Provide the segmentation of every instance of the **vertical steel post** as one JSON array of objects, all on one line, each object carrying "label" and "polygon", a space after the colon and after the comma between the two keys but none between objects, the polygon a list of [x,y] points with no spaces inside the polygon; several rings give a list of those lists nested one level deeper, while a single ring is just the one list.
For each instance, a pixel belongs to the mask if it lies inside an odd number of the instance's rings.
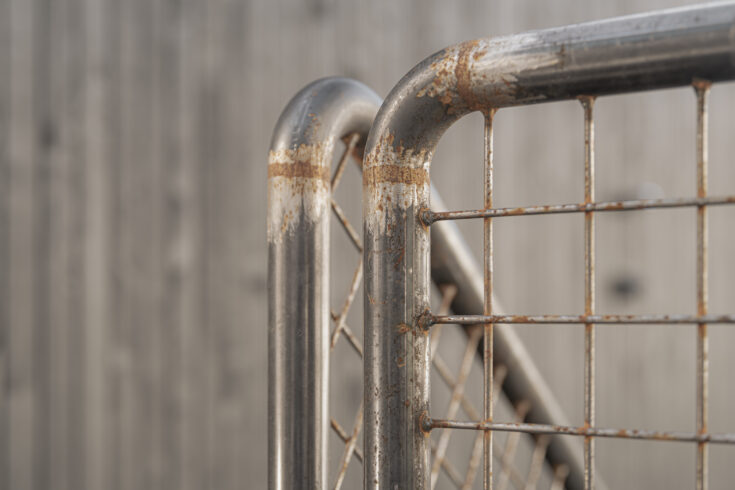
[{"label": "vertical steel post", "polygon": [[330,167],[335,145],[340,138],[351,133],[367,134],[381,101],[374,92],[359,82],[342,78],[327,78],[315,82],[306,87],[291,100],[279,118],[272,140],[268,166],[268,203],[267,234],[269,254],[268,271],[269,327],[269,488],[274,489],[308,488],[321,490],[327,486],[328,374],[329,338],[329,251]]},{"label": "vertical steel post", "polygon": [[366,155],[363,171],[365,290],[366,299],[365,324],[365,488],[404,488],[421,489],[429,487],[429,435],[422,430],[420,417],[428,411],[429,389],[429,333],[417,321],[420,315],[429,308],[429,232],[419,219],[419,212],[429,206],[429,186],[428,161],[425,154],[410,155],[405,167],[392,164],[400,157],[394,154],[393,141],[387,139],[380,142],[377,151]]}]

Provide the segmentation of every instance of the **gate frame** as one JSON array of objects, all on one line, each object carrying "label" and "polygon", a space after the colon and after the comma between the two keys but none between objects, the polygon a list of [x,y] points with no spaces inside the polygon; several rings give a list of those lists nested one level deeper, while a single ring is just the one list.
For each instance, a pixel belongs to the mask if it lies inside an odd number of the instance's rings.
[{"label": "gate frame", "polygon": [[[449,126],[469,112],[482,111],[486,116],[486,200],[492,195],[492,116],[498,108],[585,97],[590,105],[594,96],[689,85],[698,80],[713,82],[735,78],[735,49],[733,42],[735,3],[674,9],[499,38],[470,41],[440,51],[413,68],[388,95],[372,127],[366,149],[363,178],[364,259],[365,267],[365,488],[427,488],[429,484],[429,430],[434,426],[429,415],[429,346],[427,329],[433,321],[429,309],[430,252],[429,229],[421,215],[431,215],[429,167],[438,141]],[[585,387],[585,470],[584,481],[569,482],[573,488],[593,488],[594,376],[594,325],[587,320]],[[492,486],[491,452],[492,392],[486,385],[485,418],[473,428],[485,430],[485,487]],[[698,435],[693,439],[700,442],[697,461],[698,487],[706,487],[706,410],[698,407]],[[485,325],[486,384],[492,377],[492,324]],[[489,261],[485,266],[485,319],[492,318],[492,282],[488,278]],[[486,238],[492,233],[490,214],[484,216]],[[694,323],[705,324],[701,309]],[[591,214],[586,238],[593,236]],[[591,301],[584,315],[593,315]],[[698,350],[706,353],[706,342]],[[699,384],[707,383],[702,373]],[[486,213],[493,205],[486,201]]]},{"label": "gate frame", "polygon": [[314,81],[295,95],[281,114],[273,134],[268,161],[268,202],[267,229],[268,251],[268,377],[269,488],[327,488],[327,470],[329,339],[329,247],[331,182],[330,171],[335,147],[340,138],[355,133],[366,135],[382,100],[364,84],[352,79],[333,77]]}]

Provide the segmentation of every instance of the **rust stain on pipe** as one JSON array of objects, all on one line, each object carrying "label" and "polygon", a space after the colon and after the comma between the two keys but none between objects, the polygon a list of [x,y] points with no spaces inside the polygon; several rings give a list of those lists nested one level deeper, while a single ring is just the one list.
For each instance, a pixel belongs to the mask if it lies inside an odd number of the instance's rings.
[{"label": "rust stain on pipe", "polygon": [[428,171],[423,168],[418,168],[404,167],[396,165],[383,165],[379,166],[373,166],[366,168],[363,176],[365,184],[371,187],[381,183],[387,183],[411,185],[428,185],[429,181]]},{"label": "rust stain on pipe", "polygon": [[329,169],[319,163],[315,164],[310,161],[299,160],[292,163],[272,162],[268,166],[268,178],[279,177],[284,177],[289,179],[296,178],[307,178],[320,180],[329,183]]},{"label": "rust stain on pipe", "polygon": [[308,222],[315,223],[322,219],[329,204],[330,182],[328,154],[330,150],[326,143],[302,144],[296,147],[269,151],[268,168],[268,189],[269,211],[267,225],[267,232],[269,243],[277,243],[288,233],[296,227],[297,223],[304,219]]},{"label": "rust stain on pipe", "polygon": [[472,75],[471,62],[484,54],[485,50],[476,51],[479,41],[475,40],[464,43],[460,45],[458,58],[454,72],[456,79],[456,85],[457,93],[464,101],[470,109],[479,110],[482,106],[477,100],[472,89]]}]

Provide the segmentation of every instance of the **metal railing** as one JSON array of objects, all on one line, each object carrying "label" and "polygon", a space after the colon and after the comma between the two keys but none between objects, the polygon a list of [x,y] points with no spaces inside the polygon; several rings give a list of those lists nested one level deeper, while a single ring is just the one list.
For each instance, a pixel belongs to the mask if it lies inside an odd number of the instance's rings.
[{"label": "metal railing", "polygon": [[[363,84],[344,78],[327,78],[308,85],[287,105],[276,127],[269,157],[268,241],[269,245],[269,480],[270,488],[341,488],[351,460],[365,461],[359,441],[364,412],[361,403],[348,430],[328,411],[329,355],[342,337],[361,360],[364,352],[361,334],[349,326],[346,319],[357,295],[363,274],[362,241],[335,197],[335,191],[342,180],[351,157],[361,164],[362,145],[367,135],[367,127],[380,106],[380,99]],[[521,421],[528,420],[544,423],[566,419],[518,336],[510,330],[496,336],[496,370],[505,373],[505,383],[496,383],[496,390],[506,396]],[[453,222],[436,224],[433,235],[432,277],[443,293],[439,313],[482,313],[482,281],[473,257]],[[541,474],[544,459],[559,486],[570,474],[570,482],[581,478],[582,462],[570,441],[539,438],[525,480],[513,464],[518,440],[512,437],[499,451],[504,455],[498,461],[508,479],[533,489]],[[461,409],[470,416],[477,413],[470,399],[463,393],[468,374],[482,352],[477,350],[478,331],[473,327],[467,328],[462,365],[456,376],[436,349],[441,328],[432,331],[432,362],[440,379],[453,391],[447,413],[452,414]],[[330,209],[359,255],[344,296],[330,313],[329,228]],[[479,465],[477,444],[464,472],[447,458],[449,431],[435,443],[431,485],[436,486],[440,470],[459,488],[471,488]],[[327,422],[344,446],[336,469],[327,470]],[[332,174],[329,168],[341,140],[345,148]],[[442,202],[437,194],[433,195],[435,204]]]},{"label": "metal railing", "polygon": [[[566,485],[575,488],[595,488],[595,439],[599,437],[696,442],[696,489],[708,488],[708,444],[735,444],[735,434],[708,433],[708,323],[735,324],[735,315],[709,315],[707,307],[707,207],[734,203],[735,196],[715,197],[707,196],[707,104],[710,84],[735,78],[735,3],[726,3],[626,17],[495,39],[474,40],[444,50],[420,63],[401,80],[384,102],[371,129],[366,148],[363,176],[365,291],[365,486],[371,488],[428,488],[432,482],[429,432],[439,428],[476,430],[481,435],[484,488],[493,487],[493,431],[512,431],[561,440],[567,435],[583,437],[584,472],[580,479],[570,478]],[[697,193],[696,198],[611,202],[595,202],[594,100],[599,96],[665,88],[692,85],[696,93]],[[598,324],[697,324],[696,431],[691,433],[601,428],[595,424],[595,331]],[[598,315],[595,309],[595,213],[684,206],[697,208],[696,315]],[[578,98],[582,106],[584,119],[584,203],[511,208],[493,208],[493,121],[497,110],[513,106]],[[570,315],[500,315],[493,299],[493,219],[553,213],[584,213],[584,312]],[[503,423],[494,419],[496,372],[494,367],[499,348],[497,324],[546,324],[584,324],[584,425],[574,428],[556,420],[549,423]],[[483,411],[470,422],[434,418],[429,405],[429,369],[431,362],[429,330],[447,322],[482,328],[484,387]],[[433,314],[430,310],[431,250],[440,221],[475,218],[484,220],[484,255],[481,311],[465,315]],[[446,129],[465,114],[477,111],[484,113],[484,209],[446,212],[432,210],[429,167],[436,145]]]},{"label": "metal railing", "polygon": [[[330,351],[329,264],[331,189],[336,184],[348,154],[343,159],[334,178],[330,173],[333,154],[341,138],[355,133],[366,135],[380,103],[378,96],[361,84],[347,79],[325,79],[313,83],[296,95],[284,110],[274,131],[268,165],[268,215],[267,219],[269,324],[269,488],[327,488],[328,391],[329,355]],[[335,338],[343,331],[348,338],[353,338],[342,321],[345,311],[336,318]],[[360,282],[360,266],[354,283]]]}]

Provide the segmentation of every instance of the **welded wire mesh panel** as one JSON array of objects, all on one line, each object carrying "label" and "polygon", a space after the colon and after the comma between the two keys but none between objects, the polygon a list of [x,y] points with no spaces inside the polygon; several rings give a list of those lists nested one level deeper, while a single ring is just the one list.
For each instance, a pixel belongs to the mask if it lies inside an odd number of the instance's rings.
[{"label": "welded wire mesh panel", "polygon": [[[595,202],[595,172],[594,97],[580,97],[584,121],[584,202],[508,208],[493,208],[493,120],[496,110],[487,110],[485,120],[485,208],[480,210],[437,212],[423,210],[422,219],[428,226],[438,221],[462,219],[483,219],[484,225],[485,315],[447,315],[441,312],[429,318],[432,325],[455,324],[478,327],[468,345],[479,343],[481,327],[485,341],[484,378],[486,404],[482,415],[473,409],[467,411],[468,417],[476,422],[462,422],[455,420],[458,404],[450,405],[445,418],[425,419],[426,428],[467,429],[478,431],[478,442],[485,433],[483,466],[487,488],[493,485],[493,446],[487,435],[495,431],[534,434],[540,452],[550,436],[562,434],[580,436],[584,439],[585,488],[593,488],[595,481],[595,438],[609,438],[689,442],[696,445],[696,488],[706,488],[708,477],[708,449],[710,444],[735,444],[735,433],[710,433],[707,428],[709,369],[707,325],[712,324],[735,324],[735,314],[709,315],[707,306],[708,236],[707,218],[709,206],[735,204],[735,195],[709,196],[707,192],[708,130],[708,100],[711,82],[696,79],[692,84],[696,98],[696,159],[692,164],[696,169],[696,181],[692,186],[696,197],[608,202]],[[595,331],[598,325],[614,324],[696,324],[696,432],[664,432],[625,428],[602,428],[595,425]],[[696,315],[662,314],[656,315],[597,315],[595,309],[595,216],[597,212],[631,211],[676,207],[696,207],[696,299]],[[495,314],[493,307],[493,219],[519,219],[523,216],[576,213],[583,215],[584,223],[584,313],[577,315],[551,315]],[[505,375],[505,368],[492,365],[492,335],[495,324],[578,324],[584,326],[584,426],[577,427],[522,423],[526,409],[522,404],[517,407],[515,421],[495,422],[493,416],[493,398]],[[498,488],[505,488],[513,473],[505,465],[506,455],[512,454],[516,441],[509,438],[501,458],[500,476],[494,479]],[[433,456],[441,461],[444,445],[440,443]],[[515,477],[516,487],[525,488],[528,484]],[[527,479],[534,481],[537,470],[532,468]],[[456,396],[461,397],[463,388],[457,383]],[[463,370],[457,378],[463,382],[467,376]],[[435,460],[432,466],[432,481],[438,464]],[[449,438],[446,431],[442,435],[442,442]],[[433,331],[432,348],[438,334]]]},{"label": "welded wire mesh panel", "polygon": [[[529,486],[507,463],[518,446],[517,433],[532,436],[537,443],[534,453],[543,454],[545,445],[574,436],[582,440],[583,474],[565,477],[560,466],[553,485],[589,489],[603,486],[596,472],[596,441],[600,438],[688,443],[693,445],[696,488],[708,488],[708,451],[712,444],[735,445],[735,433],[712,433],[708,429],[709,395],[708,324],[735,325],[735,314],[710,314],[708,310],[708,209],[735,203],[735,196],[709,196],[707,190],[708,144],[708,97],[711,84],[735,79],[735,59],[731,35],[735,21],[735,3],[723,3],[565,27],[496,39],[482,39],[454,45],[422,61],[395,87],[377,115],[368,140],[364,165],[366,304],[365,338],[366,394],[366,482],[372,486],[425,488],[434,485],[441,467],[460,488],[480,470],[484,488]],[[695,94],[696,156],[691,163],[697,174],[691,197],[608,202],[596,201],[594,107],[597,96],[692,85]],[[645,325],[693,325],[696,351],[696,428],[690,432],[656,431],[630,427],[608,428],[596,425],[596,330],[612,324]],[[692,298],[695,313],[601,314],[597,311],[595,226],[597,213],[687,207],[696,209],[696,291]],[[571,99],[580,101],[584,129],[580,137],[583,154],[583,202],[567,204],[550,203],[531,207],[497,208],[494,204],[494,127],[496,113],[514,106]],[[493,225],[496,220],[520,220],[529,215],[549,215],[576,212],[582,218],[583,310],[570,314],[506,314],[495,305],[494,242]],[[510,419],[496,410],[497,391],[514,369],[505,370],[496,360],[496,345],[506,334],[498,325],[577,325],[584,330],[582,426],[524,419],[534,408],[515,398]],[[428,256],[434,244],[428,235],[442,220],[479,219],[483,224],[482,311],[468,315],[431,311]],[[428,168],[440,137],[458,119],[472,111],[484,114],[484,207],[476,211],[432,211]],[[472,365],[468,354],[455,376],[446,378],[452,393],[445,415],[428,398],[430,364],[437,364],[437,327],[449,324],[465,326],[468,337],[467,351],[482,350],[482,399],[479,410],[462,403]],[[469,456],[466,474],[444,463],[449,435],[434,436],[435,429],[462,429],[476,432],[476,450]],[[507,433],[502,451],[495,450],[500,433]],[[462,407],[471,421],[461,421],[457,415]],[[530,468],[527,478],[534,482],[537,470]]]}]

